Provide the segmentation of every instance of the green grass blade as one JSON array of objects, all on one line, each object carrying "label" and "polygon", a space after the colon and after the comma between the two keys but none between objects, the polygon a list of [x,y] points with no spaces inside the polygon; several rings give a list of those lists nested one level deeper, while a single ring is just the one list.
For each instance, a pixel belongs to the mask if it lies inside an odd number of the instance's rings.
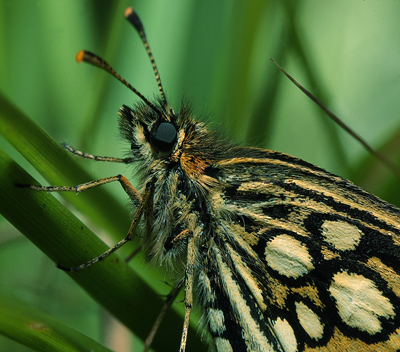
[{"label": "green grass blade", "polygon": [[[29,175],[1,150],[0,155],[0,211],[2,215],[55,262],[59,262],[66,266],[72,266],[78,263],[83,263],[106,250],[107,246],[82,223],[50,194],[41,192],[36,192],[16,187],[15,184],[32,184],[36,182]],[[114,254],[105,261],[97,264],[85,270],[70,274],[71,278],[87,291],[90,295],[142,339],[146,337],[152,325],[162,306],[162,299],[139,277],[132,270],[118,255]],[[178,344],[182,323],[181,317],[174,311],[170,311],[166,319],[169,323],[162,325],[156,341],[154,347],[163,350],[170,344],[170,348]],[[201,350],[201,345],[193,327],[190,333],[190,351]],[[177,335],[176,339],[170,338]]]},{"label": "green grass blade", "polygon": [[9,297],[0,296],[0,333],[5,336],[36,351],[51,352],[55,351],[62,352],[85,352],[89,351],[106,352],[110,350],[90,338],[32,307]]},{"label": "green grass blade", "polygon": [[[77,160],[67,153],[62,146],[58,143],[39,126],[31,120],[0,93],[0,132],[40,173],[51,185],[76,185],[93,179],[94,178],[81,168]],[[124,207],[119,203],[107,192],[103,189],[99,189],[94,192],[87,192],[84,197],[77,197],[69,192],[62,195],[78,209],[83,212],[99,226],[112,233],[120,235],[124,234],[129,226],[129,220],[128,213]]]}]

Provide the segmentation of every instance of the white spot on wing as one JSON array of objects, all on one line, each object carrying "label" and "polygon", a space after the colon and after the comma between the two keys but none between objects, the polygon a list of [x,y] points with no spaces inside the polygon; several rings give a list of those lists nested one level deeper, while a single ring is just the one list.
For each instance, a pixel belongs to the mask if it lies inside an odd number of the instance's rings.
[{"label": "white spot on wing", "polygon": [[362,231],[355,226],[343,221],[325,221],[322,226],[322,234],[325,238],[325,240],[339,250],[354,250],[358,244],[362,235]]},{"label": "white spot on wing", "polygon": [[387,297],[383,296],[382,292],[377,288],[373,281],[362,276],[354,273],[341,272],[334,275],[329,291],[336,301],[338,312],[343,321],[348,325],[361,331],[367,332],[371,335],[380,332],[382,328],[378,317],[391,318],[395,317],[394,310],[392,305]]},{"label": "white spot on wing", "polygon": [[273,328],[278,339],[285,352],[293,352],[297,351],[297,341],[293,330],[291,326],[288,321],[284,319],[279,318],[273,323]]},{"label": "white spot on wing", "polygon": [[323,337],[323,330],[324,324],[320,320],[317,314],[316,314],[308,307],[302,302],[296,302],[296,313],[300,323],[308,335],[312,338],[317,340]]},{"label": "white spot on wing", "polygon": [[314,267],[311,261],[311,257],[305,245],[291,236],[283,234],[276,237],[267,244],[265,251],[265,258],[268,265],[279,273],[288,277],[297,278],[310,272]]}]

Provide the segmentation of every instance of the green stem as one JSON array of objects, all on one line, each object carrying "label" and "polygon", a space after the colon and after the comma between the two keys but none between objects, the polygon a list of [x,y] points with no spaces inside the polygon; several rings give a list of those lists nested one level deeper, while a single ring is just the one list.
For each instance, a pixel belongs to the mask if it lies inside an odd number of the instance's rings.
[{"label": "green stem", "polygon": [[37,351],[51,352],[55,351],[62,352],[85,352],[89,351],[106,352],[112,351],[86,336],[60,322],[36,309],[19,301],[1,295],[0,300],[0,333],[17,342]]},{"label": "green stem", "polygon": [[[63,206],[50,194],[16,187],[15,184],[36,184],[36,181],[32,178],[4,152],[0,150],[0,211],[6,219],[27,237],[56,263],[61,263],[65,266],[74,266],[95,257],[106,250],[107,246],[79,220]],[[86,290],[89,294],[142,339],[146,337],[163,304],[162,300],[118,255],[114,254],[104,262],[99,263],[87,269],[70,275],[78,284]],[[154,348],[162,350],[177,348],[182,325],[182,319],[175,311],[171,311],[166,318],[167,324],[162,325],[154,343]],[[193,351],[202,349],[198,337],[192,327],[189,342],[193,346],[189,349]],[[41,145],[51,143],[46,139]],[[27,150],[26,153],[36,154]],[[176,335],[176,340],[170,337]],[[151,304],[143,304],[144,301]]]}]

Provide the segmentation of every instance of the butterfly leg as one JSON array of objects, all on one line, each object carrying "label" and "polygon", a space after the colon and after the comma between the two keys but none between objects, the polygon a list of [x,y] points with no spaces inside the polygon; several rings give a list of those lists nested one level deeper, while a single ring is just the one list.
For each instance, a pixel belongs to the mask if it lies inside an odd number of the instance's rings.
[{"label": "butterfly leg", "polygon": [[69,152],[77,156],[87,159],[98,161],[112,162],[121,163],[129,163],[135,160],[131,157],[125,158],[121,158],[102,156],[98,156],[83,152],[74,148],[66,143],[63,143],[62,146]]},{"label": "butterfly leg", "polygon": [[109,183],[119,181],[124,190],[135,204],[140,204],[142,201],[142,197],[139,193],[128,180],[127,178],[122,175],[116,175],[118,176],[113,176],[91,181],[81,184],[74,186],[49,186],[29,185],[25,185],[17,184],[17,186],[34,190],[38,191],[53,192],[74,192],[79,193],[87,190],[93,188]]},{"label": "butterfly leg", "polygon": [[133,202],[133,203],[138,204],[138,207],[126,237],[119,242],[114,246],[99,256],[83,264],[76,267],[65,267],[59,264],[58,267],[64,271],[73,272],[78,271],[103,260],[122,246],[133,239],[137,227],[140,219],[144,212],[151,216],[152,210],[148,210],[149,204],[152,208],[154,189],[154,182],[152,181],[148,182],[143,196],[139,193],[129,181],[123,175],[117,175],[92,181],[72,187],[64,186],[49,186],[49,187],[33,185],[20,185],[18,186],[40,191],[54,192],[57,191],[72,191],[79,193],[92,188],[106,184],[111,182],[118,181]]},{"label": "butterfly leg", "polygon": [[[127,234],[123,239],[111,248],[99,256],[83,264],[76,267],[70,268],[65,267],[58,265],[59,268],[65,271],[72,272],[78,271],[103,260],[113,253],[125,244],[133,239],[134,235],[140,219],[143,214],[149,205],[149,203],[152,204],[152,200],[154,192],[154,183],[151,181],[146,184],[146,188],[143,197],[140,197],[140,202]],[[120,182],[126,193],[132,198],[136,197],[136,192],[138,196],[140,196],[138,192],[124,176],[121,175]]]},{"label": "butterfly leg", "polygon": [[178,295],[182,287],[182,284],[179,284],[174,287],[168,295],[164,304],[158,316],[151,329],[149,334],[146,339],[144,343],[144,351],[142,352],[148,352],[150,349],[151,344],[163,319],[168,310]]},{"label": "butterfly leg", "polygon": [[180,352],[185,352],[186,347],[189,324],[189,320],[191,311],[193,304],[193,289],[194,273],[194,269],[196,258],[195,237],[192,231],[186,230],[176,237],[181,239],[184,237],[188,237],[188,242],[187,257],[185,277],[185,301],[184,299],[185,307],[185,311],[184,322],[181,340],[180,347]]}]

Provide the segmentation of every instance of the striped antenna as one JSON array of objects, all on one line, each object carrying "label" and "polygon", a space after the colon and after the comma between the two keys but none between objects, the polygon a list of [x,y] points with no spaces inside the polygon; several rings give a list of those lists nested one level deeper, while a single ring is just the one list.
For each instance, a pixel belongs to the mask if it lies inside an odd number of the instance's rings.
[{"label": "striped antenna", "polygon": [[132,7],[128,7],[124,13],[125,18],[132,24],[138,33],[145,47],[145,49],[149,57],[157,83],[161,97],[164,103],[164,106],[168,106],[165,94],[162,85],[159,73],[151,50],[149,45],[143,25],[139,17]]}]

